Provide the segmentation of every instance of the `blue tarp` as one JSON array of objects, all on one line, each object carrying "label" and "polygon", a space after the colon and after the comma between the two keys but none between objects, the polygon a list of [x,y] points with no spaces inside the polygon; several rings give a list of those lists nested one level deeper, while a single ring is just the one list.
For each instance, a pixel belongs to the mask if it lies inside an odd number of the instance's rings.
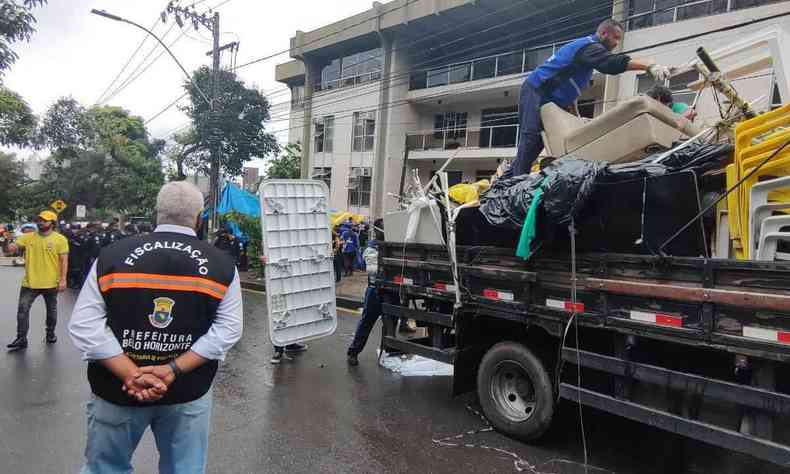
[{"label": "blue tarp", "polygon": [[260,204],[257,196],[242,189],[232,183],[227,183],[222,192],[218,206],[218,214],[222,215],[229,212],[238,212],[249,216],[253,218],[260,218]]}]

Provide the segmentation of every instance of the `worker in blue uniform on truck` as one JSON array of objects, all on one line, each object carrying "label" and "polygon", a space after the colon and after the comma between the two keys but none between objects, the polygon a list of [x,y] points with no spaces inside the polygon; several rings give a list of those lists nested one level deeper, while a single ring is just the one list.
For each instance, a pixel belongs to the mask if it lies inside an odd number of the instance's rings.
[{"label": "worker in blue uniform on truck", "polygon": [[590,84],[594,70],[609,75],[617,75],[627,71],[645,71],[660,83],[669,79],[670,72],[667,67],[656,64],[654,60],[633,58],[625,54],[613,54],[612,52],[620,43],[624,30],[622,24],[615,20],[609,18],[599,25],[595,34],[574,40],[561,48],[544,63],[528,75],[521,88],[519,108],[519,142],[516,160],[504,174],[503,179],[529,173],[533,163],[541,152],[544,146],[541,134],[543,127],[539,108],[550,102],[577,113],[576,102],[582,91]]}]

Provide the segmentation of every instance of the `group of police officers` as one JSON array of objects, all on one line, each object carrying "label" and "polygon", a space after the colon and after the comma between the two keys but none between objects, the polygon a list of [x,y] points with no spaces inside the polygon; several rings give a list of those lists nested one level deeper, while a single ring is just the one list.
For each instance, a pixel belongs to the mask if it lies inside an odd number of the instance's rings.
[{"label": "group of police officers", "polygon": [[70,250],[69,255],[69,266],[67,276],[68,287],[74,289],[80,289],[93,263],[98,256],[101,249],[127,237],[142,234],[147,234],[152,232],[151,226],[147,224],[128,224],[121,230],[118,220],[114,220],[105,227],[99,222],[88,223],[84,228],[78,224],[62,224],[60,231],[68,240]]}]

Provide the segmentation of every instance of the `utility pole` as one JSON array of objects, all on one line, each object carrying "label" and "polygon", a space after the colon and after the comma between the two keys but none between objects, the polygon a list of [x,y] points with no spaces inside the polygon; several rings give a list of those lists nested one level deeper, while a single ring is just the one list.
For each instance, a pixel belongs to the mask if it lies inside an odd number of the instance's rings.
[{"label": "utility pole", "polygon": [[209,203],[211,208],[209,216],[208,228],[211,233],[217,226],[217,207],[219,203],[220,185],[220,151],[219,146],[220,138],[216,127],[218,106],[220,66],[220,52],[228,46],[221,48],[219,44],[220,36],[220,14],[215,11],[212,16],[196,12],[194,5],[181,8],[178,4],[180,0],[171,0],[161,15],[163,23],[167,20],[168,15],[173,14],[179,27],[184,27],[184,19],[191,22],[196,31],[201,25],[211,31],[213,38],[213,48],[210,53],[213,60],[211,81],[212,85],[211,98],[208,102],[209,108],[209,121],[211,128],[209,139],[210,159],[209,167],[210,187]]},{"label": "utility pole", "polygon": [[219,174],[220,160],[218,146],[219,138],[214,127],[216,123],[216,101],[218,96],[219,84],[220,54],[220,19],[219,12],[214,12],[213,23],[213,63],[212,98],[210,110],[210,118],[212,125],[212,134],[211,155],[211,175],[210,179],[212,198],[212,209],[208,228],[210,232],[216,229],[217,223],[217,209],[219,202]]}]

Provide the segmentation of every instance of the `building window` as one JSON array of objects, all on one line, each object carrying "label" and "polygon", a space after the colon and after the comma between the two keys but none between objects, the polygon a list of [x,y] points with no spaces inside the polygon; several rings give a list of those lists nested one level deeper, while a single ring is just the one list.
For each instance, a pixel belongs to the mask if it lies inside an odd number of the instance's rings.
[{"label": "building window", "polygon": [[327,187],[331,190],[331,186],[332,168],[330,167],[318,167],[313,169],[312,179],[320,180],[326,183]]},{"label": "building window", "polygon": [[381,48],[371,50],[362,52],[335,59],[326,65],[321,72],[321,83],[316,85],[316,90],[320,91],[356,85],[380,79],[382,66],[382,57],[383,53]]},{"label": "building window", "polygon": [[475,177],[475,182],[477,182],[483,180],[491,180],[492,177],[496,174],[496,170],[476,170]]},{"label": "building window", "polygon": [[509,107],[486,109],[482,110],[481,115],[481,126],[479,134],[479,147],[484,148],[507,147],[515,147],[517,142],[518,118],[518,107]]},{"label": "building window", "polygon": [[774,83],[771,104],[771,110],[781,107],[783,104],[780,91],[777,83]]},{"label": "building window", "polygon": [[579,100],[577,106],[580,117],[594,119],[596,99],[586,99],[584,100]]},{"label": "building window", "polygon": [[[671,77],[668,86],[672,92],[674,102],[681,102],[692,105],[696,95],[696,92],[688,88],[688,84],[696,81],[700,78],[697,70],[693,70]],[[640,74],[637,78],[637,94],[644,94],[654,86],[656,82],[653,78],[646,74]]]},{"label": "building window", "polygon": [[627,22],[628,28],[632,30],[669,23],[736,10],[775,3],[786,0],[633,0],[629,1],[628,13],[629,17]]},{"label": "building window", "polygon": [[314,123],[315,129],[314,133],[315,147],[315,153],[333,153],[334,116],[327,116],[320,119]]},{"label": "building window", "polygon": [[304,102],[304,92],[305,86],[294,86],[291,90],[292,94],[292,98],[291,102],[292,106],[302,106]]},{"label": "building window", "polygon": [[466,112],[459,113],[457,112],[448,112],[440,114],[436,114],[434,124],[434,138],[441,139],[445,136],[452,139],[463,138],[466,136],[467,121],[468,115]]},{"label": "building window", "polygon": [[357,152],[366,152],[373,151],[374,147],[375,123],[375,119],[374,112],[356,112],[353,116],[353,133],[352,140],[353,144],[352,151]]},{"label": "building window", "polygon": [[349,206],[370,207],[370,198],[372,186],[372,168],[367,167],[363,168],[359,167],[351,167],[348,184],[348,200]]}]

